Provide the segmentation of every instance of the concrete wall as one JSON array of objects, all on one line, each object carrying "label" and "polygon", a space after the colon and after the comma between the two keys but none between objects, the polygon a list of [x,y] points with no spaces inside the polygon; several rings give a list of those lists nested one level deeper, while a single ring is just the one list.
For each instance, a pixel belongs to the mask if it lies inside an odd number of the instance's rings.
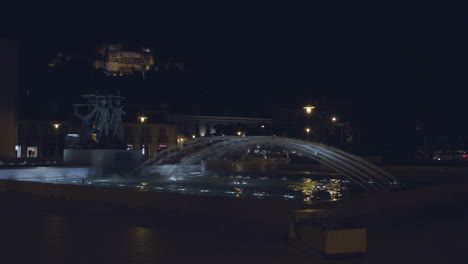
[{"label": "concrete wall", "polygon": [[263,222],[281,222],[286,225],[289,219],[291,210],[305,209],[311,206],[297,201],[288,201],[264,199],[233,199],[233,197],[220,197],[189,195],[183,194],[124,189],[104,188],[85,185],[73,185],[51,184],[36,182],[5,180],[0,180],[0,192],[13,192],[26,193],[38,197],[45,197],[77,201],[92,201],[97,204],[119,205],[124,207],[151,210],[161,210],[177,212],[193,213],[216,216],[224,216],[242,218],[250,220],[259,220]]},{"label": "concrete wall", "polygon": [[90,177],[101,177],[113,174],[124,174],[142,164],[142,153],[138,150],[126,150],[104,149],[64,149],[64,160],[65,164],[87,166],[85,165],[91,166],[90,171]]},{"label": "concrete wall", "polygon": [[19,78],[19,43],[16,41],[0,39],[0,124],[2,127],[0,130],[0,157],[15,157],[15,146],[18,140],[17,109],[16,103]]}]

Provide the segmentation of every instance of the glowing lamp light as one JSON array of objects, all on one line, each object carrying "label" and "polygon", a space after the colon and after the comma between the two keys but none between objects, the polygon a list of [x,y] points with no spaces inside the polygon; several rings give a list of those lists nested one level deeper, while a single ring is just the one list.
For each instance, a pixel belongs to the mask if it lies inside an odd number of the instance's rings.
[{"label": "glowing lamp light", "polygon": [[337,120],[337,118],[336,117],[332,117],[331,121],[332,120],[334,122],[338,121]]},{"label": "glowing lamp light", "polygon": [[316,107],[312,106],[306,106],[302,108],[306,110],[306,114],[311,114],[313,109]]},{"label": "glowing lamp light", "polygon": [[308,133],[310,132],[310,128],[306,128],[305,130],[307,134]]},{"label": "glowing lamp light", "polygon": [[242,132],[240,131],[238,131],[237,134],[239,136],[241,136]]},{"label": "glowing lamp light", "polygon": [[194,135],[192,135],[192,138],[195,139],[197,137]]},{"label": "glowing lamp light", "polygon": [[261,128],[265,128],[265,126],[263,125],[261,125]]},{"label": "glowing lamp light", "polygon": [[147,119],[147,117],[145,116],[140,116],[139,118],[141,123],[144,123]]},{"label": "glowing lamp light", "polygon": [[57,129],[62,125],[58,123],[54,123],[53,126],[56,130]]}]

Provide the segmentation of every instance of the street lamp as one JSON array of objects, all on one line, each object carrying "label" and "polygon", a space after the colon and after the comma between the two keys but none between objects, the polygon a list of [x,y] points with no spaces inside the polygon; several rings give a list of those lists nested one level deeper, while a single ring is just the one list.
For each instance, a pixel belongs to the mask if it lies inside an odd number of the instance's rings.
[{"label": "street lamp", "polygon": [[145,148],[144,144],[142,143],[144,142],[143,139],[143,125],[147,119],[147,117],[145,116],[140,116],[138,117],[141,124],[140,129],[140,143],[143,155],[146,156],[147,154],[144,148]]},{"label": "street lamp", "polygon": [[343,127],[347,125],[348,123],[344,122],[346,123],[337,123],[338,119],[338,118],[334,116],[331,118],[332,122],[336,123],[336,125],[340,127],[340,146],[343,147]]},{"label": "street lamp", "polygon": [[310,115],[315,107],[313,106],[307,105],[309,106],[304,106],[303,108],[306,112],[307,115]]},{"label": "street lamp", "polygon": [[309,134],[310,132],[310,128],[305,128],[306,133]]},{"label": "street lamp", "polygon": [[58,129],[60,128],[61,124],[59,123],[55,123],[51,125],[54,127],[55,131],[55,155],[58,159],[59,154],[58,143]]},{"label": "street lamp", "polygon": [[141,123],[144,123],[147,119],[147,117],[145,116],[140,116],[139,118]]}]

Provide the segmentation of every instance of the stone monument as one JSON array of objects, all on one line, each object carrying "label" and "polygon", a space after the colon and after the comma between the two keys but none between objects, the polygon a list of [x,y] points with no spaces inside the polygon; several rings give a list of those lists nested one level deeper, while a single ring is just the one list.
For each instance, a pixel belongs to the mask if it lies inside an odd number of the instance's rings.
[{"label": "stone monument", "polygon": [[101,177],[113,174],[122,174],[138,166],[142,161],[142,153],[138,150],[126,150],[126,146],[123,140],[123,132],[122,123],[125,112],[123,109],[122,102],[126,98],[116,95],[81,95],[85,102],[80,104],[73,104],[75,116],[80,119],[82,124],[79,136],[79,140],[73,141],[69,144],[68,148],[64,150],[64,162],[68,164],[81,165],[91,165],[90,176]]}]

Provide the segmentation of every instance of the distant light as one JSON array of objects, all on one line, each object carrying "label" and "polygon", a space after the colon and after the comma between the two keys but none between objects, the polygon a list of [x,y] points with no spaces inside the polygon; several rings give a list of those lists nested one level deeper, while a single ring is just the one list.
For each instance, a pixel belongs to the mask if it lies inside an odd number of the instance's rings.
[{"label": "distant light", "polygon": [[145,116],[140,116],[139,118],[141,123],[144,123],[147,119],[147,117]]},{"label": "distant light", "polygon": [[306,106],[302,108],[305,109],[307,114],[311,114],[313,109],[316,107],[313,106]]},{"label": "distant light", "polygon": [[261,128],[265,128],[265,126],[263,125],[261,125]]},{"label": "distant light", "polygon": [[305,130],[307,134],[308,133],[310,132],[310,128],[306,128]]},{"label": "distant light", "polygon": [[57,129],[62,125],[58,123],[54,123],[53,126],[56,130]]},{"label": "distant light", "polygon": [[192,135],[192,138],[195,139],[197,137],[194,135]]},{"label": "distant light", "polygon": [[337,118],[336,117],[332,117],[331,121],[332,120],[334,122],[338,121],[337,120]]},{"label": "distant light", "polygon": [[237,133],[238,136],[241,136],[242,134],[241,130],[240,132],[239,130]]}]

